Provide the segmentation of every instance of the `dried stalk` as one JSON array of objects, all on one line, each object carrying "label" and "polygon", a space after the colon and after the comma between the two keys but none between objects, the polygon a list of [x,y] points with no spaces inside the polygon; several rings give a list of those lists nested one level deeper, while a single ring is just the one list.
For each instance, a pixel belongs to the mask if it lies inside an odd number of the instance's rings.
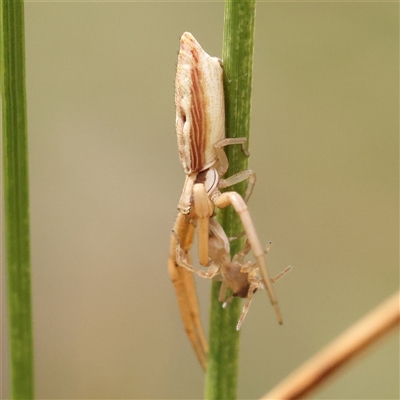
[{"label": "dried stalk", "polygon": [[332,375],[346,365],[356,356],[363,352],[384,335],[388,333],[400,323],[400,291],[392,296],[357,322],[336,339],[290,375],[270,392],[261,399],[301,399],[307,396],[324,382]]}]

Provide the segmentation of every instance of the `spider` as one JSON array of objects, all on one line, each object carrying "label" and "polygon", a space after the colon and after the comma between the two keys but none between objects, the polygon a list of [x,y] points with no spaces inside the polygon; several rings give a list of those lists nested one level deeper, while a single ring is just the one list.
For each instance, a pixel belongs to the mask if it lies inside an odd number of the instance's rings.
[{"label": "spider", "polygon": [[[246,204],[255,183],[255,173],[250,170],[242,171],[230,177],[222,179],[228,168],[228,161],[223,148],[228,145],[240,144],[244,153],[248,155],[246,138],[225,138],[225,125],[222,63],[220,59],[208,55],[190,33],[186,32],[181,37],[175,85],[176,127],[180,160],[186,174],[186,178],[178,206],[179,213],[189,216],[198,226],[199,260],[201,265],[208,266],[210,262],[208,244],[209,222],[214,213],[215,207],[222,208],[232,205],[240,218],[249,243],[256,259],[262,280],[274,309],[279,323],[282,323],[282,317],[266,266],[263,251]],[[236,192],[232,191],[221,193],[219,189],[228,187],[245,180],[249,180],[244,199]]]}]

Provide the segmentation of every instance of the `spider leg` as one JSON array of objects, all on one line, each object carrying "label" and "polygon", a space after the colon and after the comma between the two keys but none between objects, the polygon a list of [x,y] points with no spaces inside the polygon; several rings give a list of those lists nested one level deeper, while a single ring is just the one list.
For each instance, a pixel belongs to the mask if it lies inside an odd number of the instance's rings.
[{"label": "spider leg", "polygon": [[225,304],[226,300],[226,296],[228,287],[226,282],[224,281],[222,281],[219,294],[219,299],[218,297],[219,302],[221,302]]},{"label": "spider leg", "polygon": [[194,226],[184,214],[178,213],[174,226],[175,235],[171,235],[170,250],[170,254],[168,262],[168,268],[171,280],[175,289],[177,300],[185,330],[200,363],[205,370],[207,363],[208,346],[199,315],[199,308],[193,274],[178,264],[176,259],[177,237],[188,264],[190,260],[189,251],[193,243],[194,233]]},{"label": "spider leg", "polygon": [[190,202],[192,194],[193,186],[196,178],[196,174],[192,172],[192,174],[186,176],[186,177],[182,192],[178,205],[178,210],[182,213],[186,215],[189,214],[190,210]]},{"label": "spider leg", "polygon": [[[243,248],[233,257],[232,262],[237,262],[241,264],[244,264],[244,259],[251,249],[251,246],[248,240],[246,240],[246,242]],[[249,263],[246,263],[246,265],[247,267]],[[246,267],[243,265],[242,268]],[[243,272],[245,271],[240,271]]]},{"label": "spider leg", "polygon": [[[218,169],[219,176],[223,176],[228,169],[229,163],[223,147],[230,145],[235,145],[240,144],[242,148],[243,153],[248,157],[249,155],[247,143],[247,139],[243,137],[239,138],[225,138],[221,140],[214,144],[215,150],[219,164]],[[246,204],[252,192],[256,181],[256,174],[251,170],[249,169],[244,171],[239,172],[227,178],[219,180],[219,188],[224,188],[228,187],[248,179],[248,186],[247,186],[244,198]]]},{"label": "spider leg", "polygon": [[252,193],[256,180],[256,176],[254,172],[250,169],[243,171],[241,171],[229,177],[224,179],[220,179],[218,187],[221,188],[226,188],[234,185],[245,180],[249,181],[244,196],[244,201],[247,203]]},{"label": "spider leg", "polygon": [[230,145],[240,144],[242,148],[243,153],[248,157],[250,156],[248,149],[247,142],[247,138],[243,137],[239,138],[225,138],[221,140],[214,144],[214,148],[217,155],[217,158],[219,162],[219,172],[220,176],[224,175],[228,169],[229,164],[228,159],[224,150],[223,151],[223,147]]},{"label": "spider leg", "polygon": [[[209,266],[210,262],[209,257],[208,241],[209,243],[209,221],[212,213],[212,209],[210,212],[210,203],[204,183],[196,183],[193,188],[194,207],[196,218],[198,225],[198,243],[199,261],[202,266]],[[213,207],[211,205],[211,210]]]},{"label": "spider leg", "polygon": [[271,280],[272,283],[274,283],[289,272],[291,271],[292,267],[291,265],[287,267],[281,272],[273,278]]},{"label": "spider leg", "polygon": [[256,283],[251,283],[250,287],[249,288],[246,301],[244,307],[243,305],[242,313],[237,324],[236,329],[238,332],[240,329],[241,325],[243,322],[249,310],[250,305],[253,297],[254,292],[262,285],[258,282]]}]

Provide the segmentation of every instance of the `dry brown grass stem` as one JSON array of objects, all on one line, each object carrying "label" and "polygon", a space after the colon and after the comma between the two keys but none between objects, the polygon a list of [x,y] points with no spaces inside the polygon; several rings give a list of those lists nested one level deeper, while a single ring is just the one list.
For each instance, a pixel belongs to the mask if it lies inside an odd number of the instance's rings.
[{"label": "dry brown grass stem", "polygon": [[301,399],[307,396],[341,368],[346,365],[357,355],[363,352],[384,335],[388,333],[400,323],[400,292],[397,292],[353,325],[337,338],[295,371],[261,399]]}]

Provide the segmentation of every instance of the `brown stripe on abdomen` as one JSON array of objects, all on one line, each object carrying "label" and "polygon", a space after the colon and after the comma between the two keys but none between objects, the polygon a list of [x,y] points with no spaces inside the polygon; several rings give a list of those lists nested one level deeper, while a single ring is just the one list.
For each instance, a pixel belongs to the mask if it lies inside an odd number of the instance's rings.
[{"label": "brown stripe on abdomen", "polygon": [[199,60],[199,56],[195,48],[191,48],[194,63],[191,72],[191,106],[190,110],[192,118],[191,130],[190,135],[191,140],[190,144],[191,156],[191,167],[193,171],[200,171],[203,169],[205,162],[205,149],[207,145],[208,124],[207,113],[207,97],[204,89],[203,76],[202,71],[198,68]]}]

